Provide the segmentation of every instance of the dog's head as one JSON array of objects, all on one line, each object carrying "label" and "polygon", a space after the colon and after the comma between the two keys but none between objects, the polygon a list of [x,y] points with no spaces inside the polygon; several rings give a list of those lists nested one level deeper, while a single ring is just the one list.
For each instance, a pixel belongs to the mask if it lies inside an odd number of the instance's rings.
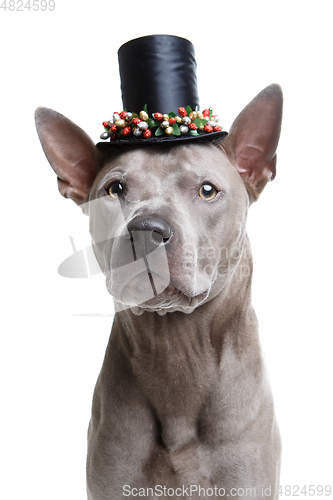
[{"label": "dog's head", "polygon": [[275,177],[276,151],[280,132],[282,111],[282,92],[276,84],[264,90],[239,114],[227,136],[215,142],[196,142],[173,145],[131,146],[100,151],[83,130],[63,116],[47,108],[38,108],[36,115],[37,130],[46,156],[57,174],[60,194],[75,201],[90,217],[90,227],[96,258],[106,277],[107,287],[117,303],[130,308],[137,314],[147,310],[163,313],[176,310],[189,313],[196,307],[220,293],[239,264],[246,239],[245,227],[248,205],[257,198],[267,182]]}]

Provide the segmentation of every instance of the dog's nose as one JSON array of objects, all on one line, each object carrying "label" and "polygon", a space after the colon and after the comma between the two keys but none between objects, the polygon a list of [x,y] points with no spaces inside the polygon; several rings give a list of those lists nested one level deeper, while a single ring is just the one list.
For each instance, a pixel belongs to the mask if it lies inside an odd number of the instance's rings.
[{"label": "dog's nose", "polygon": [[151,237],[155,242],[160,243],[162,242],[167,243],[172,235],[172,228],[167,222],[162,219],[158,217],[137,216],[129,223],[127,227],[129,232],[138,231],[142,231],[151,232]]}]

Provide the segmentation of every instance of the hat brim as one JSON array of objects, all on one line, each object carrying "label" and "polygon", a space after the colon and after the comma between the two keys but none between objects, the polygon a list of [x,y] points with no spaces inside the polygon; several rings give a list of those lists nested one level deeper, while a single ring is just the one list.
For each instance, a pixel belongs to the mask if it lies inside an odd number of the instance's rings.
[{"label": "hat brim", "polygon": [[129,146],[152,146],[162,144],[166,144],[175,145],[186,142],[202,141],[206,142],[210,142],[228,135],[228,133],[224,131],[218,131],[209,133],[201,134],[197,136],[190,136],[185,135],[181,136],[169,136],[153,137],[146,139],[136,138],[132,136],[128,138],[115,141],[110,141],[100,142],[96,144],[97,147],[102,149],[117,148]]}]

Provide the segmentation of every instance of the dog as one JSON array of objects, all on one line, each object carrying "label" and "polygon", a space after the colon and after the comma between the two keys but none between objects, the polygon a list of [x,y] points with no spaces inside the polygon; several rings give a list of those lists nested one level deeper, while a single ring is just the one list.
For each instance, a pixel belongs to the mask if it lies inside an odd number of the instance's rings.
[{"label": "dog", "polygon": [[98,149],[86,133],[67,118],[48,108],[37,108],[36,125],[43,149],[58,177],[59,190],[64,197],[71,199],[89,215],[94,252],[106,279],[108,291],[114,296],[116,312],[104,361],[95,389],[88,435],[87,488],[89,500],[112,500],[145,496],[152,498],[278,498],[281,443],[274,412],[273,401],[260,348],[256,315],[251,305],[252,258],[246,230],[247,210],[275,175],[277,147],[280,133],[282,112],[282,93],[279,85],[273,84],[257,95],[236,118],[228,135],[214,141],[130,147],[111,150]]}]

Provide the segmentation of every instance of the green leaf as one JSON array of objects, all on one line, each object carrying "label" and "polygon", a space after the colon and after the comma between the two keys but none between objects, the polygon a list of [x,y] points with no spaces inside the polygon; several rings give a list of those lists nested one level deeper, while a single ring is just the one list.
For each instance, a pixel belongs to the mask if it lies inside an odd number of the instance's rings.
[{"label": "green leaf", "polygon": [[156,125],[156,123],[153,119],[149,118],[148,121],[148,127],[150,128],[154,128]]},{"label": "green leaf", "polygon": [[173,112],[171,112],[167,115],[170,117],[176,117],[176,114]]},{"label": "green leaf", "polygon": [[203,119],[196,118],[198,119],[194,120],[195,125],[196,124],[198,128],[205,125],[207,122],[207,120]]},{"label": "green leaf", "polygon": [[189,134],[192,136],[199,136],[199,132],[198,134],[197,130],[189,130]]},{"label": "green leaf", "polygon": [[176,122],[173,126],[172,124],[173,131],[173,135],[178,136],[182,135],[181,134],[180,129],[177,123]]},{"label": "green leaf", "polygon": [[164,133],[164,129],[159,126],[155,132],[155,136],[158,136],[156,137],[163,135]]},{"label": "green leaf", "polygon": [[211,108],[209,108],[209,120],[211,120],[213,113],[213,109]]},{"label": "green leaf", "polygon": [[147,105],[146,103],[143,107],[143,112],[144,110],[147,114],[148,111],[147,109]]},{"label": "green leaf", "polygon": [[191,115],[189,114],[193,112],[192,108],[189,106],[187,106],[186,109],[187,112],[187,116]]}]

